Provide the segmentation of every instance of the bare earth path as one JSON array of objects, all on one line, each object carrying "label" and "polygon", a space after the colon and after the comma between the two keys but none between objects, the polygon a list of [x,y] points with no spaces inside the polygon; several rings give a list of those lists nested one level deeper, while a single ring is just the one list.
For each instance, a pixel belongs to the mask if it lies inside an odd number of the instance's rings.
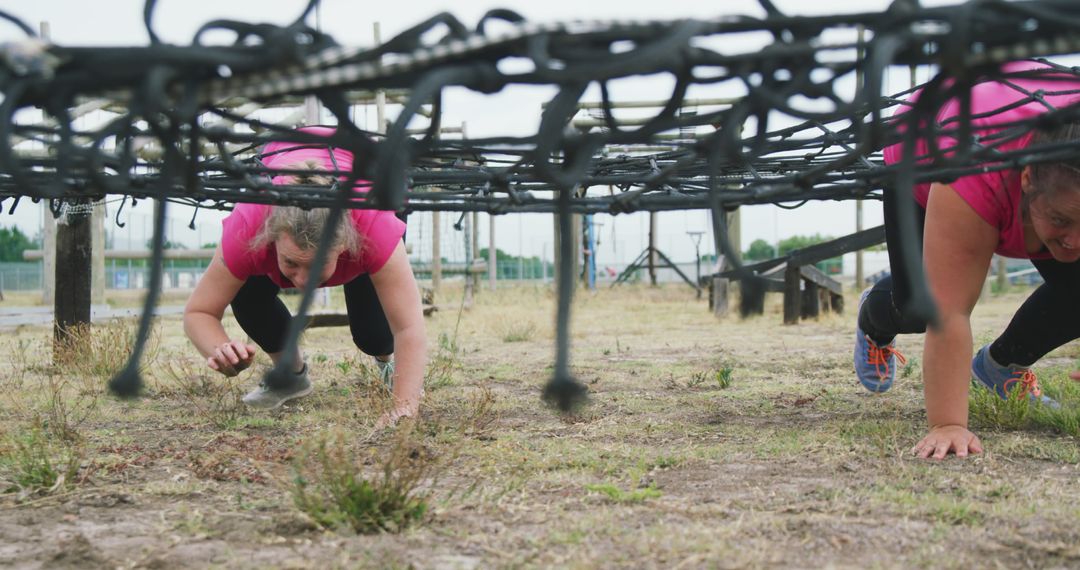
[{"label": "bare earth path", "polygon": [[[91,355],[66,368],[50,365],[49,328],[34,325],[6,332],[0,399],[0,489],[13,478],[15,445],[34,425],[48,432],[54,447],[82,452],[76,474],[51,491],[0,493],[0,566],[24,568],[463,568],[524,567],[744,568],[1073,567],[1080,565],[1080,449],[1075,438],[1052,432],[975,425],[989,453],[965,460],[919,461],[907,452],[924,430],[919,366],[922,337],[901,339],[911,363],[888,394],[872,395],[860,389],[851,372],[853,312],[783,327],[776,303],[761,318],[715,320],[688,289],[623,288],[576,296],[573,335],[575,372],[590,388],[591,404],[572,417],[561,417],[538,402],[552,362],[554,297],[548,289],[530,286],[482,293],[462,316],[448,307],[427,321],[433,359],[423,419],[412,432],[413,456],[431,462],[434,479],[424,479],[431,507],[422,521],[402,532],[367,535],[321,529],[293,504],[294,472],[302,445],[329,431],[344,434],[362,469],[376,470],[395,435],[373,431],[372,401],[360,384],[368,372],[342,329],[311,330],[305,342],[317,387],[314,395],[271,415],[240,410],[228,400],[257,382],[258,371],[247,372],[230,391],[217,388],[229,383],[204,375],[174,316],[160,318],[158,347],[147,364],[148,394],[134,403],[102,396],[103,372],[88,365]],[[991,339],[1023,299],[1024,292],[990,297],[973,317],[977,342]],[[1079,353],[1071,344],[1050,355],[1039,369],[1044,382],[1064,378]],[[450,290],[439,300],[453,307],[461,294]],[[61,448],[57,428],[67,428],[72,442]]]}]

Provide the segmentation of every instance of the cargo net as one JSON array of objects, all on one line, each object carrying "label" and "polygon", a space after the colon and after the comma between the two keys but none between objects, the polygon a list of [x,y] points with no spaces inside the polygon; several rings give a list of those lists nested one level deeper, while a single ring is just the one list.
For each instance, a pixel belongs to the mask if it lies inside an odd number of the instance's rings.
[{"label": "cargo net", "polygon": [[[758,0],[765,16],[671,21],[593,21],[530,23],[512,11],[492,10],[470,28],[447,13],[437,15],[372,48],[349,48],[304,23],[317,1],[313,0],[288,27],[223,20],[207,23],[185,47],[161,43],[151,25],[155,1],[148,0],[144,13],[151,42],[148,46],[108,48],[64,47],[43,42],[16,16],[0,14],[28,37],[0,47],[0,198],[83,202],[111,194],[156,200],[153,269],[138,345],[127,368],[111,382],[118,394],[134,395],[140,387],[137,364],[158,290],[167,202],[223,209],[242,202],[333,208],[330,227],[340,221],[342,207],[407,211],[551,212],[569,236],[571,214],[710,208],[718,250],[737,263],[721,212],[748,204],[879,198],[884,189],[908,193],[916,183],[1076,157],[1080,149],[1069,143],[1006,152],[997,147],[1032,131],[1077,119],[1078,108],[1053,108],[1039,91],[1026,96],[1047,106],[1045,114],[1009,125],[989,140],[971,134],[969,88],[982,80],[1009,81],[1001,62],[1080,52],[1080,5],[1073,0],[984,1],[927,9],[912,0],[896,0],[885,12],[807,17],[786,16],[768,0]],[[544,107],[535,135],[451,139],[440,137],[443,91],[454,86],[492,94],[510,85],[548,85],[557,91]],[[258,152],[270,140],[348,149],[355,157],[351,170],[336,173],[345,182],[328,187],[270,184],[271,177],[295,172],[267,167]],[[585,390],[570,373],[568,324],[573,281],[570,240],[563,239],[560,257],[556,367],[544,395],[565,410],[582,399]],[[630,125],[618,117],[609,85],[624,78],[659,74],[673,78],[672,94],[649,116]],[[257,118],[254,109],[301,104],[303,96],[315,96],[334,118],[337,131],[328,139]],[[362,130],[352,119],[354,103],[378,91],[400,93],[401,110],[384,134]],[[935,70],[914,107],[904,103],[911,90],[883,97],[888,71],[920,64]],[[913,148],[915,135],[933,140],[945,135],[959,142],[947,151],[931,145],[928,155],[885,166],[879,150],[901,141]],[[687,112],[689,90],[726,87],[739,94],[716,106]],[[927,318],[934,315],[919,263],[908,256],[917,305]],[[954,97],[962,101],[959,119],[945,125],[931,120],[941,103]],[[110,117],[96,128],[82,127],[75,119],[97,109]],[[1052,64],[1046,77],[1076,79],[1076,69]],[[235,36],[231,45],[207,45],[205,36],[224,31]],[[747,34],[768,35],[767,45],[740,49]],[[589,86],[598,87],[600,100],[581,116]],[[904,227],[915,228],[909,200],[900,200]],[[280,365],[265,380],[273,388],[287,379]],[[421,113],[431,118],[420,134],[407,128]],[[303,319],[294,319],[289,343],[297,343]],[[312,294],[307,290],[299,311],[307,312]],[[901,119],[890,119],[900,105],[908,106]],[[326,257],[324,242],[315,264]]]}]

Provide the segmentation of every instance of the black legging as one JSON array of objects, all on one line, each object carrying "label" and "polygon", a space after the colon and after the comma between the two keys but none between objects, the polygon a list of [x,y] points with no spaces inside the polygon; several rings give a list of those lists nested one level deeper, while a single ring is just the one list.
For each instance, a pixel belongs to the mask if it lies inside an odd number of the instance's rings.
[{"label": "black legging", "polygon": [[[280,288],[266,276],[249,277],[231,303],[234,316],[246,334],[267,353],[276,353],[284,349],[291,314],[278,296]],[[393,336],[369,275],[364,274],[343,285],[351,335],[354,343],[364,353],[375,356],[387,355],[394,352]]]},{"label": "black legging", "polygon": [[[1064,263],[1050,259],[1031,261],[1045,281],[1021,305],[1006,329],[991,345],[990,354],[997,363],[1030,366],[1047,353],[1080,336],[1080,262]],[[880,345],[887,344],[898,334],[919,333],[925,332],[926,322],[903,314],[912,296],[907,277],[899,257],[899,222],[894,192],[886,191],[884,197],[884,220],[892,274],[874,285],[858,317],[859,327]],[[917,215],[921,260],[922,236],[925,221],[925,209],[917,205]]]}]

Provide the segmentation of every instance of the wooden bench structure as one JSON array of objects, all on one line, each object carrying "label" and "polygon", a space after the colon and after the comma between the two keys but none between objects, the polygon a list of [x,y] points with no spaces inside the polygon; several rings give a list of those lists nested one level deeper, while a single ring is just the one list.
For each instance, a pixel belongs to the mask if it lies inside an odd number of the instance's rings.
[{"label": "wooden bench structure", "polygon": [[[784,324],[795,324],[802,318],[812,318],[818,316],[822,310],[840,313],[843,309],[842,285],[815,266],[818,262],[885,242],[884,226],[877,226],[851,235],[799,249],[780,257],[743,267],[741,271],[733,269],[719,271],[708,277],[712,291],[710,307],[720,313],[718,304],[722,303],[726,312],[726,299],[727,283],[729,279],[742,280],[741,287],[740,314],[745,317],[751,314],[763,314],[765,292],[782,292],[784,296]],[[748,271],[752,280],[744,280]]]}]

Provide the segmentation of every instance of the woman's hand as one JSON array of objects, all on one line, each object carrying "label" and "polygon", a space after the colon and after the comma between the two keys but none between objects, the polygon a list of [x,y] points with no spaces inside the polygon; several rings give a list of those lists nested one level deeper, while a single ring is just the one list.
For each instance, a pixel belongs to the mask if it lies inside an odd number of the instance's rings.
[{"label": "woman's hand", "polygon": [[416,417],[418,414],[418,403],[416,404],[409,404],[399,405],[385,413],[378,419],[375,425],[376,429],[380,429],[395,425],[402,419],[408,417]]},{"label": "woman's hand", "polygon": [[977,454],[983,451],[982,444],[976,435],[963,426],[957,425],[944,425],[932,428],[929,432],[912,450],[919,458],[941,460],[952,450],[957,457],[965,457],[970,453]]},{"label": "woman's hand", "polygon": [[240,372],[249,367],[252,363],[257,349],[256,345],[230,340],[215,347],[212,353],[207,359],[207,363],[210,368],[223,374],[228,377],[236,376]]}]

